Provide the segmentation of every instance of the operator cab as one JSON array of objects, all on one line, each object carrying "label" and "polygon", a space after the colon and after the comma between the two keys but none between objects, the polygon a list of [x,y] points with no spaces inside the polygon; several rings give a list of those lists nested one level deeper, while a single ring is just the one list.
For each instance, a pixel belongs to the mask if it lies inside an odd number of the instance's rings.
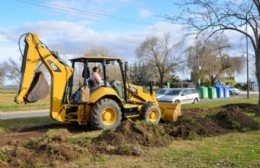
[{"label": "operator cab", "polygon": [[[126,89],[125,83],[125,77],[123,67],[123,63],[121,58],[113,57],[90,56],[84,56],[82,57],[74,58],[70,60],[72,64],[72,68],[74,69],[74,74],[69,83],[69,95],[72,99],[72,103],[77,103],[82,89],[87,87],[90,91],[90,93],[94,92],[96,90],[100,87],[111,87],[116,91],[118,95],[121,99],[125,99],[127,94],[123,91]],[[100,85],[95,85],[95,83],[91,77],[91,74],[93,70],[93,67],[97,67],[101,70],[100,72],[100,76],[103,81]],[[72,92],[74,91],[75,93]]]}]

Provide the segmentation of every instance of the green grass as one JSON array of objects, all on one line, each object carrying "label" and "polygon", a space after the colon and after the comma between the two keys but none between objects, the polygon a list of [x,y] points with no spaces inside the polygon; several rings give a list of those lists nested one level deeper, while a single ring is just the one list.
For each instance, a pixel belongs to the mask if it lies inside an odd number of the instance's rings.
[{"label": "green grass", "polygon": [[255,132],[243,133],[233,133],[217,137],[205,138],[201,140],[189,141],[174,141],[171,145],[171,149],[166,152],[167,155],[169,155],[168,160],[165,160],[166,163],[169,162],[169,164],[174,164],[179,167],[245,167],[249,166],[252,167],[256,167],[260,166],[260,159],[259,161],[260,153],[260,145],[256,145],[260,138],[260,130]]},{"label": "green grass", "polygon": [[246,113],[246,115],[252,118],[258,122],[260,123],[260,116],[256,116],[255,113]]},{"label": "green grass", "polygon": [[243,103],[252,104],[257,104],[258,99],[257,98],[243,99],[245,98],[238,99],[239,98],[235,99],[221,99],[209,100],[204,102],[200,102],[197,104],[186,104],[182,105],[182,109],[200,108],[213,108],[218,107],[229,104],[239,104]]},{"label": "green grass", "polygon": [[0,93],[0,112],[13,111],[18,111],[16,110],[23,111],[33,110],[44,109],[48,109],[50,106],[50,100],[48,95],[46,98],[35,103],[25,104],[16,104],[14,101],[14,97],[15,99],[16,94],[12,93]]},{"label": "green grass", "polygon": [[13,131],[25,128],[31,127],[42,126],[52,124],[58,123],[49,117],[32,117],[34,118],[30,118],[14,119],[4,120],[0,120],[0,130],[11,131]]}]

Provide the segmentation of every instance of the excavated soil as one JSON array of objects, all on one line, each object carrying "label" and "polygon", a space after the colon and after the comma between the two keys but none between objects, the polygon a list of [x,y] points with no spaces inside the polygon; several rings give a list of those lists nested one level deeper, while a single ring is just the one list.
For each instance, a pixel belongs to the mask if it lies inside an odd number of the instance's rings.
[{"label": "excavated soil", "polygon": [[0,148],[0,167],[58,167],[58,163],[65,163],[72,160],[76,159],[80,154],[84,153],[84,150],[75,145],[69,144],[68,141],[70,134],[66,129],[60,129],[58,130],[51,130],[47,132],[39,138],[30,138],[26,140],[21,141],[16,139],[8,142],[7,144]]},{"label": "excavated soil", "polygon": [[196,109],[188,110],[184,111],[182,116],[178,120],[177,122],[173,123],[165,123],[164,126],[167,133],[175,138],[190,139],[196,138],[198,136],[214,136],[228,133],[234,131],[240,131],[240,132],[259,129],[259,123],[247,116],[244,112],[250,111],[255,113],[256,105],[246,104],[240,104],[238,105],[227,105],[220,108],[208,109]]},{"label": "excavated soil", "polygon": [[207,136],[215,136],[225,134],[233,131],[237,131],[241,132],[255,130],[259,129],[259,123],[247,116],[244,112],[254,112],[257,105],[240,104],[238,105],[230,105],[212,109],[201,109],[183,110],[183,115],[174,123],[161,122],[157,125],[149,124],[142,121],[138,121],[124,120],[115,130],[109,131],[104,131],[101,135],[96,138],[88,139],[83,139],[75,143],[68,142],[72,134],[77,134],[83,131],[88,131],[91,129],[81,128],[76,128],[75,126],[59,125],[52,125],[41,127],[36,127],[24,128],[12,133],[0,133],[0,167],[59,167],[59,165],[78,158],[82,154],[91,156],[101,154],[132,155],[137,156],[145,154],[147,147],[158,147],[167,146],[172,140],[179,139],[195,139]]},{"label": "excavated soil", "polygon": [[150,124],[142,121],[138,121],[134,122],[130,120],[126,120],[121,123],[115,130],[111,131],[107,131],[103,132],[100,136],[94,139],[94,143],[90,148],[92,154],[97,154],[104,153],[108,154],[127,155],[133,155],[138,156],[143,154],[143,147],[159,147],[166,146],[170,143],[171,138],[165,131],[163,126],[159,125]]}]

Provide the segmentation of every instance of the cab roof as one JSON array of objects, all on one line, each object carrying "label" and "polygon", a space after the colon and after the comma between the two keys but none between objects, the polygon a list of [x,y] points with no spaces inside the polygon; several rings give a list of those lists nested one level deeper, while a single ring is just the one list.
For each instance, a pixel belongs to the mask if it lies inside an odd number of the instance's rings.
[{"label": "cab roof", "polygon": [[70,61],[75,62],[85,62],[87,60],[89,62],[103,62],[104,60],[107,61],[122,61],[122,58],[109,56],[83,56],[79,57],[70,59]]}]

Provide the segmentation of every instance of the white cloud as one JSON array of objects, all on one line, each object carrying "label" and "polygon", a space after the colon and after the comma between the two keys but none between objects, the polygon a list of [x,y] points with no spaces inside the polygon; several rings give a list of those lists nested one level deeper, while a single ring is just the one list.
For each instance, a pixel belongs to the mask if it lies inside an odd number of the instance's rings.
[{"label": "white cloud", "polygon": [[0,34],[0,42],[8,42],[7,38],[4,36]]},{"label": "white cloud", "polygon": [[152,17],[153,15],[153,14],[150,10],[146,9],[142,9],[139,13],[139,18],[143,18],[141,19]]},{"label": "white cloud", "polygon": [[11,43],[1,42],[0,40],[0,62],[6,61],[9,58],[13,58],[15,60],[19,60],[20,56],[20,54],[17,43]]},{"label": "white cloud", "polygon": [[[160,22],[154,25],[149,26],[141,31],[128,32],[120,33],[100,33],[93,30],[88,27],[88,25],[83,22],[54,21],[38,21],[40,22],[27,23],[20,27],[11,29],[0,30],[0,34],[4,37],[16,44],[18,40],[20,35],[27,32],[36,32],[39,34],[39,38],[51,49],[55,49],[59,51],[64,54],[71,54],[76,56],[81,55],[83,51],[94,46],[99,46],[104,47],[112,51],[115,55],[123,57],[127,60],[132,62],[135,58],[135,51],[138,46],[143,41],[148,37],[153,36],[161,37],[167,32],[172,32],[174,41],[180,39],[181,30],[181,26],[163,22]],[[17,50],[19,48],[15,44],[12,48]],[[0,53],[0,56],[7,55],[3,53]],[[0,41],[0,48],[2,48],[2,44]],[[3,51],[7,53],[9,51]]]}]

